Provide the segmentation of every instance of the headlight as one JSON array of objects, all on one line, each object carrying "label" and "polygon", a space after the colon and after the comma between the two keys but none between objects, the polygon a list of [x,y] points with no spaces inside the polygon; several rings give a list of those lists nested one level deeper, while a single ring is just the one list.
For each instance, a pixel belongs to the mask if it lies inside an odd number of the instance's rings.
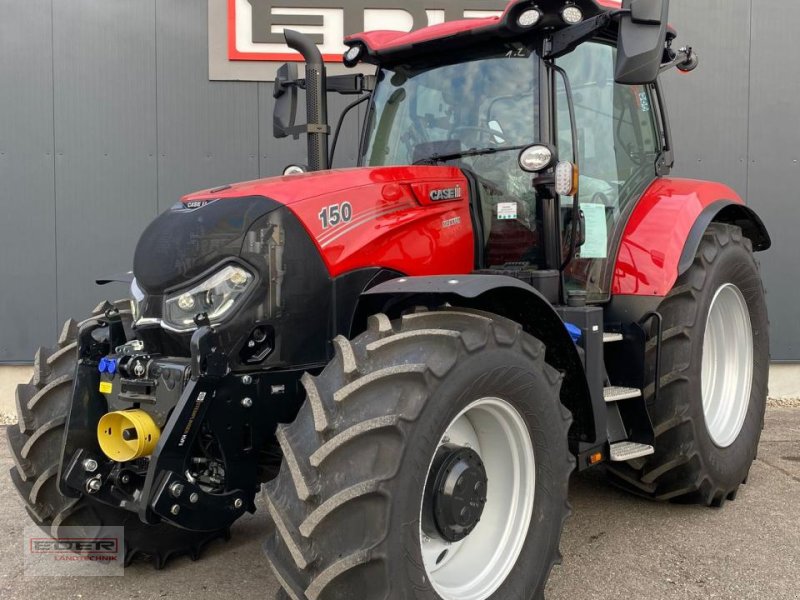
[{"label": "headlight", "polygon": [[232,309],[249,288],[254,278],[252,274],[241,267],[228,265],[201,283],[190,289],[168,297],[165,302],[163,320],[166,325],[180,331],[195,329],[194,317],[200,313],[207,313],[209,321],[213,323],[221,321]]}]

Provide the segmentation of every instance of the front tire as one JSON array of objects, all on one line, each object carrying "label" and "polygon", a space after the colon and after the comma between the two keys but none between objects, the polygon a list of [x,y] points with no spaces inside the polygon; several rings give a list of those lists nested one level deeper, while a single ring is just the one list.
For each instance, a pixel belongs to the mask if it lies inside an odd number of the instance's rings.
[{"label": "front tire", "polygon": [[[383,314],[370,317],[368,330],[350,342],[339,336],[335,341],[336,357],[318,377],[303,376],[308,398],[294,423],[277,430],[285,458],[279,477],[266,485],[267,504],[276,527],[265,547],[271,566],[289,599],[421,599],[468,600],[541,598],[552,566],[559,558],[558,545],[563,523],[570,511],[567,502],[568,477],[575,464],[566,444],[571,415],[559,402],[560,374],[544,362],[545,345],[523,332],[518,324],[490,314],[458,309],[411,313],[393,323]],[[470,489],[477,490],[460,523],[450,522],[461,534],[447,530],[451,543],[440,536],[445,518],[430,509],[439,473],[462,472],[471,464]],[[486,494],[481,498],[480,469],[486,469]],[[485,498],[485,508],[470,513]]]},{"label": "front tire", "polygon": [[[645,394],[656,435],[655,454],[646,459],[609,465],[609,471],[612,482],[634,493],[656,499],[719,506],[735,498],[740,484],[746,482],[751,465],[756,455],[765,413],[769,362],[768,318],[763,288],[749,239],[744,237],[739,227],[713,222],[704,235],[692,266],[677,282],[659,308],[664,319],[661,388],[658,404],[653,401],[653,384],[646,387]],[[648,381],[654,381],[655,340],[648,343]]]}]

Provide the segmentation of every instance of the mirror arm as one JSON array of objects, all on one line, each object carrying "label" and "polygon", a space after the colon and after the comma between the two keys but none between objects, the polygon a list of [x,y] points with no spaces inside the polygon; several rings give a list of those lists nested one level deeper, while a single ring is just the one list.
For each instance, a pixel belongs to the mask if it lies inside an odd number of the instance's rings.
[{"label": "mirror arm", "polygon": [[350,103],[341,113],[338,120],[333,137],[332,138],[331,147],[329,153],[329,163],[328,167],[329,169],[333,168],[333,161],[336,148],[342,125],[346,116],[350,111],[352,109],[371,98],[371,93],[368,92],[363,96]]},{"label": "mirror arm", "polygon": [[683,72],[689,72],[694,70],[699,64],[699,58],[697,54],[691,46],[686,46],[679,49],[673,59],[666,63],[663,63],[660,68],[660,74],[673,68],[677,68]]},{"label": "mirror arm", "polygon": [[581,23],[554,32],[546,46],[543,58],[550,59],[556,59],[569,53],[582,43],[594,36],[596,32],[601,30],[608,26],[611,21],[617,19],[621,16],[631,13],[630,9],[621,9],[600,14]]}]

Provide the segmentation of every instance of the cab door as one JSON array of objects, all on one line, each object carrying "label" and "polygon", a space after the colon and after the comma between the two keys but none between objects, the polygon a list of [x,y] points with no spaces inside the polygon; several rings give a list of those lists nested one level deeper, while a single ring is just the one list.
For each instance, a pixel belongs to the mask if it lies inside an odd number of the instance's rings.
[{"label": "cab door", "polygon": [[[572,91],[578,139],[577,157],[572,144],[569,108],[563,80],[557,76],[557,111],[559,154],[560,160],[571,160],[578,163],[580,171],[579,192],[585,241],[565,271],[566,290],[586,290],[589,303],[608,300],[616,248],[628,215],[643,192],[657,176],[657,163],[664,145],[660,131],[654,86],[621,85],[614,82],[616,50],[612,44],[593,42],[579,46],[574,52],[559,59],[556,63],[567,73]],[[567,252],[570,237],[573,197],[561,197],[562,237]]]}]

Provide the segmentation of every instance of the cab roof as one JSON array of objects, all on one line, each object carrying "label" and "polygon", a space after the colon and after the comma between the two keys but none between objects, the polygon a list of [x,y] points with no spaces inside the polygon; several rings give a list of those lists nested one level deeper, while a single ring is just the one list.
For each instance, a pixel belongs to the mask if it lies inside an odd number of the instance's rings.
[{"label": "cab roof", "polygon": [[[567,26],[560,13],[567,5],[574,5],[582,11],[584,21],[603,13],[621,9],[621,0],[574,0],[566,4],[562,0],[511,0],[500,16],[451,21],[423,28],[410,32],[387,30],[379,30],[354,34],[345,38],[345,44],[350,47],[362,45],[364,54],[358,59],[363,62],[378,64],[396,63],[428,54],[452,51],[490,40],[504,40],[513,41],[537,32],[553,31]],[[516,20],[524,11],[537,8],[542,15],[533,27],[521,27]]]}]

